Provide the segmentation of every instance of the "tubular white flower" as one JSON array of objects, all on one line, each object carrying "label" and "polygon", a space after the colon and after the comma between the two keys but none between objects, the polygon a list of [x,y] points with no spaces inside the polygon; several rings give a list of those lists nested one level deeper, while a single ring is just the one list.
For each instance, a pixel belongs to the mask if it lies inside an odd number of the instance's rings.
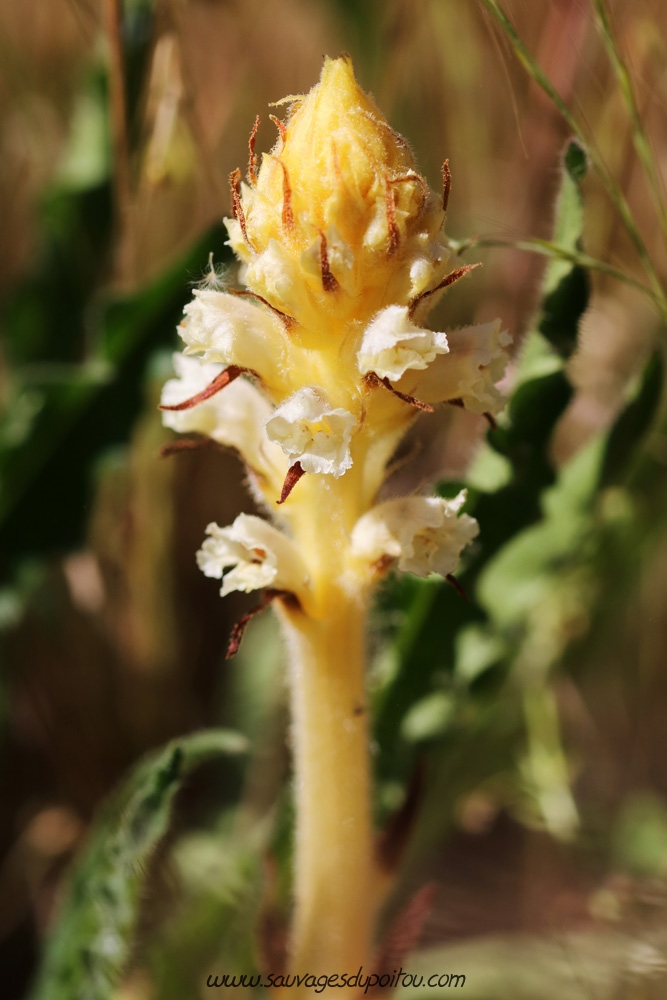
[{"label": "tubular white flower", "polygon": [[380,377],[395,381],[401,378],[408,369],[422,370],[432,363],[437,355],[446,354],[449,350],[446,333],[417,327],[410,319],[407,306],[392,305],[380,311],[373,319],[364,332],[357,357],[359,373],[364,374],[372,371]]},{"label": "tubular white flower", "polygon": [[441,197],[430,191],[425,206],[425,220],[428,225],[427,229],[417,234],[412,246],[412,253],[409,263],[410,291],[408,298],[412,299],[430,288],[434,287],[445,274],[451,255],[441,228],[444,217],[441,208]]},{"label": "tubular white flower", "polygon": [[[286,471],[286,463],[280,448],[268,440],[262,426],[273,410],[271,405],[258,389],[244,378],[238,378],[212,397],[188,409],[178,411],[162,410],[163,425],[181,433],[199,433],[239,452],[250,468],[262,475],[282,481]],[[173,357],[174,368],[178,377],[167,381],[163,387],[161,401],[162,405],[174,405],[191,398],[206,388],[225,367],[219,364],[206,364],[195,358],[189,358],[177,353]]]},{"label": "tubular white flower", "polygon": [[289,591],[301,599],[306,596],[308,588],[308,574],[297,548],[284,534],[259,517],[241,513],[230,526],[222,528],[213,522],[206,527],[207,536],[197,554],[197,564],[206,577],[222,579],[221,596],[236,590],[246,592],[268,587]]},{"label": "tubular white flower", "polygon": [[254,371],[269,385],[274,383],[282,366],[286,349],[285,331],[281,320],[266,309],[253,303],[246,298],[206,289],[195,290],[193,299],[185,308],[185,319],[177,329],[186,345],[185,354],[198,354],[205,363],[220,363],[226,366],[234,365]]},{"label": "tubular white flower", "polygon": [[300,266],[277,240],[271,239],[264,250],[251,258],[245,270],[243,279],[249,288],[259,288],[268,301],[291,317],[298,317],[312,306],[307,287]]},{"label": "tubular white flower", "polygon": [[321,283],[321,258],[322,238],[324,237],[327,250],[328,263],[331,273],[338,283],[349,292],[354,292],[354,256],[350,248],[342,239],[336,227],[332,224],[325,233],[320,233],[317,237],[301,255],[300,261],[303,271]]},{"label": "tubular white flower", "polygon": [[[225,366],[221,364],[204,363],[197,358],[189,358],[178,352],[172,355],[172,363],[177,377],[169,380],[163,385],[160,403],[164,406],[176,405],[193,397],[202,391],[223,371]],[[212,436],[212,432],[218,422],[217,412],[219,407],[220,393],[190,409],[178,411],[162,410],[163,425],[180,433],[194,432]]]},{"label": "tubular white flower", "polygon": [[266,431],[270,440],[279,444],[292,463],[298,461],[305,473],[330,474],[337,478],[351,467],[350,440],[357,421],[353,414],[342,408],[332,408],[321,393],[313,387],[305,387],[295,393],[276,409],[266,423]]},{"label": "tubular white flower", "polygon": [[503,376],[509,358],[508,349],[512,339],[508,331],[501,330],[500,319],[486,324],[457,329],[449,334],[449,352],[447,356],[437,358],[423,374],[413,377],[406,375],[398,386],[399,390],[408,392],[429,403],[460,399],[468,410],[477,413],[497,413],[504,407],[504,398],[495,385]]},{"label": "tubular white flower", "polygon": [[405,497],[387,501],[377,506],[361,517],[354,527],[351,537],[351,550],[355,559],[372,565],[386,557],[397,559],[399,569],[424,577],[436,572],[444,577],[456,571],[462,550],[479,532],[477,521],[468,515],[459,513],[466,497],[464,489],[452,500],[435,497]]}]

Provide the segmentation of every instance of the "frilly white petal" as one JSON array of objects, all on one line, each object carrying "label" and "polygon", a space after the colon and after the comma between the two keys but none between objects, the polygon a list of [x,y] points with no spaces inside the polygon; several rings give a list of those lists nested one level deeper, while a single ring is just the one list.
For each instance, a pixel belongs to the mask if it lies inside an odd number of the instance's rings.
[{"label": "frilly white petal", "polygon": [[465,489],[452,500],[435,497],[407,497],[387,501],[375,507],[359,519],[352,532],[351,545],[353,556],[367,564],[374,564],[386,557],[397,559],[399,569],[424,577],[436,572],[444,577],[456,570],[462,549],[478,534],[478,524],[474,518],[459,513],[466,497]]},{"label": "frilly white petal", "polygon": [[[162,411],[162,419],[164,425],[180,433],[199,433],[239,452],[252,469],[266,476],[271,475],[280,480],[285,476],[285,459],[279,447],[268,440],[263,430],[263,424],[273,411],[271,405],[258,389],[244,378],[239,378],[208,399],[189,409],[178,411]],[[163,387],[161,401],[162,405],[173,405],[190,398],[205,389],[225,367],[219,364],[207,364],[196,359],[174,354],[173,363],[178,378],[169,380]]]},{"label": "frilly white petal", "polygon": [[500,320],[484,324],[458,329],[449,334],[449,355],[436,359],[426,372],[414,378],[406,376],[398,387],[429,403],[458,399],[462,400],[465,407],[475,413],[498,413],[504,405],[504,398],[495,385],[503,376],[509,357],[508,349],[512,339],[508,331],[502,330]]},{"label": "frilly white petal", "polygon": [[[169,380],[163,386],[161,397],[161,405],[174,405],[189,399],[205,389],[221,372],[225,366],[221,364],[203,363],[199,359],[186,357],[176,352],[172,357],[173,366],[177,377]],[[180,433],[195,432],[209,435],[217,421],[216,412],[219,394],[191,409],[180,411],[162,411],[162,424]]]},{"label": "frilly white petal", "polygon": [[364,332],[357,358],[360,374],[374,372],[380,377],[395,381],[401,378],[408,369],[423,370],[434,361],[437,355],[446,354],[449,349],[446,333],[419,328],[411,321],[407,306],[392,305],[380,311],[373,319]]},{"label": "frilly white petal", "polygon": [[230,526],[222,528],[213,522],[206,527],[207,537],[197,555],[197,564],[207,577],[222,579],[221,596],[236,590],[246,592],[268,587],[290,591],[300,598],[304,596],[308,586],[308,574],[298,551],[292,542],[281,532],[262,519],[253,515],[240,514]]},{"label": "frilly white petal", "polygon": [[267,310],[243,297],[206,289],[199,289],[185,308],[185,319],[179,327],[179,332],[186,345],[185,353],[199,355],[205,363],[220,363],[226,366],[233,365],[253,370],[268,381],[272,382],[283,358],[285,347],[284,329],[281,321]]},{"label": "frilly white petal", "polygon": [[305,387],[295,393],[276,409],[265,425],[268,438],[282,447],[291,464],[298,461],[305,472],[327,474],[339,477],[351,467],[350,440],[357,421],[353,414],[342,408],[332,408],[321,393],[312,387]]}]

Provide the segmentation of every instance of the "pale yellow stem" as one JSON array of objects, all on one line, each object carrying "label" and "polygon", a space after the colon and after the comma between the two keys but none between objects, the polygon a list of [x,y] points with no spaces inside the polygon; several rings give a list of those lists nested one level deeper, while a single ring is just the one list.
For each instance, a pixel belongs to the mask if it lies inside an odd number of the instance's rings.
[{"label": "pale yellow stem", "polygon": [[285,610],[282,616],[288,643],[289,672],[291,688],[296,811],[295,905],[290,966],[295,973],[317,975],[356,972],[361,964],[368,968],[374,912],[372,832],[370,801],[369,752],[364,670],[365,603],[331,587],[326,616],[318,620]]},{"label": "pale yellow stem", "polygon": [[[375,910],[375,870],[373,851],[369,741],[365,683],[365,634],[368,582],[350,570],[348,557],[351,529],[369,502],[364,493],[362,472],[365,466],[362,442],[355,442],[354,466],[341,478],[305,475],[283,508],[290,521],[294,538],[309,569],[313,600],[304,612],[283,604],[279,612],[287,641],[288,671],[291,695],[296,825],[294,872],[294,908],[289,965],[293,973],[318,975],[355,974],[362,964],[369,971]],[[353,993],[338,986],[330,992],[340,998]],[[290,995],[294,1000],[302,994],[291,988]]]}]

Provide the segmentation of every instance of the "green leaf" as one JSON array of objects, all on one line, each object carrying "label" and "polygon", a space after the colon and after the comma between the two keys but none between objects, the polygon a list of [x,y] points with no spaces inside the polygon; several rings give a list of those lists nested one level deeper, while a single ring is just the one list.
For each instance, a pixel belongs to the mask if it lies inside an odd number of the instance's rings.
[{"label": "green leaf", "polygon": [[542,305],[543,313],[539,329],[560,355],[567,360],[576,347],[578,321],[587,308],[590,295],[590,281],[588,273],[583,267],[575,266],[561,278],[554,291],[545,297]]},{"label": "green leaf", "polygon": [[[568,359],[576,345],[578,325],[580,319],[587,307],[590,293],[590,284],[588,272],[580,266],[574,266],[566,260],[556,259],[549,263],[545,275],[543,288],[542,315],[538,327],[540,331],[561,357]],[[585,152],[579,143],[572,140],[565,151],[561,187],[557,204],[553,242],[571,251],[582,250],[583,208],[580,184],[586,173],[587,165]]]},{"label": "green leaf", "polygon": [[140,907],[147,869],[158,846],[169,828],[175,798],[186,777],[202,763],[219,755],[238,756],[246,751],[246,740],[234,731],[212,730],[177,739],[139,764],[124,785],[106,804],[92,834],[89,845],[73,870],[64,904],[52,938],[48,944],[40,975],[31,1000],[108,1000],[121,977],[130,955]]},{"label": "green leaf", "polygon": [[603,460],[599,484],[601,488],[622,482],[642,440],[650,429],[657,414],[663,392],[664,378],[664,365],[661,352],[656,351],[651,357],[645,367],[639,388],[634,398],[628,403],[612,426],[608,439]]},{"label": "green leaf", "polygon": [[572,139],[569,144],[564,157],[564,163],[569,176],[575,183],[580,184],[586,175],[588,168],[588,162],[586,152],[584,148],[578,140]]},{"label": "green leaf", "polygon": [[[200,995],[202,981],[222,974],[255,976],[259,974],[258,923],[265,896],[266,879],[263,864],[269,844],[267,821],[244,826],[237,810],[230,810],[221,816],[215,830],[192,833],[181,839],[174,850],[173,864],[179,886],[178,903],[141,956],[156,996],[163,1000],[180,1000]],[[264,996],[258,990],[247,995]]]},{"label": "green leaf", "polygon": [[[8,391],[15,396],[0,429],[0,545],[10,571],[25,554],[38,556],[82,543],[93,463],[104,450],[125,442],[144,403],[145,372],[155,348],[175,346],[175,328],[189,291],[183,275],[201,276],[211,248],[218,259],[227,255],[221,226],[210,231],[187,255],[141,291],[128,296],[100,299],[87,264],[71,259],[61,282],[59,268],[47,260],[44,270],[27,282],[8,304],[3,318],[15,364]],[[61,249],[81,245],[87,195],[57,199],[58,215],[73,212],[75,221],[63,221],[64,233],[54,240],[50,252],[57,261]],[[72,363],[72,342],[84,337],[85,326],[95,346],[95,354],[81,365]],[[34,316],[29,303],[40,302],[39,315]]]},{"label": "green leaf", "polygon": [[[456,636],[460,630],[485,623],[488,611],[474,602],[476,582],[485,567],[506,545],[543,519],[543,494],[557,480],[549,450],[553,430],[569,403],[573,392],[563,364],[575,347],[579,322],[588,304],[588,273],[562,258],[550,261],[544,277],[542,305],[522,350],[514,392],[498,428],[487,434],[487,446],[505,461],[484,490],[484,480],[476,475],[466,509],[478,519],[481,532],[457,577],[473,601],[467,604],[449,585],[431,581],[402,584],[394,589],[394,608],[400,609],[405,617],[398,639],[398,667],[376,693],[375,738],[380,750],[375,765],[383,781],[406,780],[414,764],[413,721],[403,726],[405,716],[420,723],[420,714],[408,715],[446,678],[451,678],[457,670]],[[583,213],[580,185],[586,170],[586,153],[578,143],[572,141],[565,150],[561,188],[556,208],[554,241],[569,251],[581,248]],[[482,699],[496,689],[491,675],[474,690]],[[509,656],[488,671],[501,675]],[[391,603],[390,590],[383,599],[387,610]],[[451,491],[443,484],[438,491],[447,496]]]}]

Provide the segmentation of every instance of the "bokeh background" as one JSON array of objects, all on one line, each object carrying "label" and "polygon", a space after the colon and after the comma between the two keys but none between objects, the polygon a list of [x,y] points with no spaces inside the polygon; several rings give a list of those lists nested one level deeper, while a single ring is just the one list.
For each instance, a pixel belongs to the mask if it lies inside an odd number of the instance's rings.
[{"label": "bokeh background", "polygon": [[[207,522],[227,523],[250,505],[236,457],[210,447],[160,458],[169,440],[156,408],[183,305],[213,259],[234,272],[220,219],[229,212],[227,174],[246,163],[248,135],[256,113],[262,114],[257,148],[268,150],[276,140],[268,103],[312,87],[325,54],[351,53],[358,78],[410,145],[433,188],[447,156],[454,176],[447,230],[456,241],[474,236],[508,242],[551,235],[567,127],[476,0],[76,0],[0,0],[0,476],[0,760],[0,943],[2,996],[26,997],[67,865],[84,842],[99,803],[140,755],[180,734],[219,724],[240,729],[261,745],[251,783],[257,801],[269,801],[288,777],[280,645],[268,619],[252,625],[237,662],[223,661],[230,628],[248,606],[241,596],[221,599],[193,562]],[[497,632],[461,638],[456,661],[438,663],[430,694],[402,721],[393,764],[378,783],[378,816],[400,803],[423,746],[435,745],[448,762],[432,770],[430,819],[406,863],[404,898],[427,877],[437,888],[421,937],[422,945],[479,944],[463,961],[485,963],[503,977],[501,953],[521,969],[543,960],[555,990],[572,979],[582,996],[664,996],[667,929],[667,523],[664,474],[667,440],[660,426],[636,450],[650,453],[650,473],[607,489],[577,539],[546,567],[521,552],[486,583],[496,594]],[[587,0],[514,0],[506,5],[513,22],[620,183],[663,282],[667,280],[667,245],[632,143],[629,117]],[[553,467],[564,470],[614,423],[663,329],[648,299],[626,283],[594,272],[591,297],[567,371],[575,391],[548,444]],[[509,247],[470,251],[485,267],[450,292],[433,319],[449,326],[501,316],[519,348],[537,307],[544,258]],[[667,8],[661,0],[612,0],[613,22],[662,179],[667,171]],[[415,430],[409,458],[393,477],[396,492],[464,478],[485,436],[485,422],[451,409]],[[644,281],[631,241],[592,172],[584,182],[586,253]],[[580,986],[567,936],[612,927],[636,945],[607,994]],[[417,594],[390,584],[373,619],[373,677],[380,688],[397,657],[395,643]],[[212,769],[190,788],[178,812],[183,829],[208,821],[216,798],[232,795],[224,768]],[[149,939],[165,890],[157,878],[146,894],[145,933]],[[495,469],[478,461],[472,482],[487,483]],[[573,524],[566,483],[562,521]]]}]

